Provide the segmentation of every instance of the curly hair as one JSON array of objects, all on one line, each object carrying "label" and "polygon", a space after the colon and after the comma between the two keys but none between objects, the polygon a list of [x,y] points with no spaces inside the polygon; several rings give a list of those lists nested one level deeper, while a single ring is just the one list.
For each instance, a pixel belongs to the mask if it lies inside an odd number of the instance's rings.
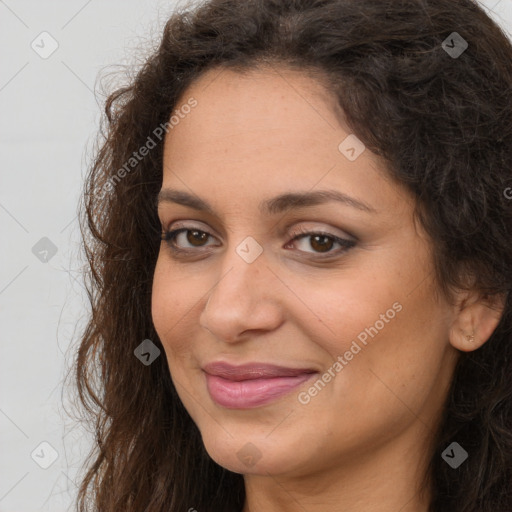
[{"label": "curly hair", "polygon": [[[213,0],[176,11],[166,23],[159,46],[149,55],[131,83],[112,92],[106,102],[101,138],[86,178],[80,210],[80,224],[88,266],[86,280],[92,315],[82,333],[74,367],[78,396],[86,420],[92,425],[96,440],[87,459],[77,501],[77,511],[171,512],[187,510],[239,512],[245,500],[244,477],[219,466],[207,455],[198,430],[176,394],[165,357],[158,358],[151,366],[142,365],[132,353],[147,338],[164,350],[151,320],[152,280],[161,240],[155,200],[162,183],[163,127],[168,131],[170,116],[181,108],[179,102],[187,88],[208,69],[250,70],[262,63],[291,67],[313,75],[333,92],[353,133],[373,152],[389,162],[389,174],[416,195],[416,214],[433,242],[434,267],[440,291],[448,298],[455,289],[475,289],[485,298],[505,296],[505,307],[498,327],[480,349],[460,354],[436,436],[428,470],[432,512],[510,512],[512,508],[512,305],[512,202],[511,197],[512,143],[512,46],[510,40],[474,0]],[[456,471],[442,460],[441,453],[455,439],[471,454]],[[453,55],[443,42],[461,36],[469,45],[461,55]],[[151,150],[138,153],[151,140]]]}]

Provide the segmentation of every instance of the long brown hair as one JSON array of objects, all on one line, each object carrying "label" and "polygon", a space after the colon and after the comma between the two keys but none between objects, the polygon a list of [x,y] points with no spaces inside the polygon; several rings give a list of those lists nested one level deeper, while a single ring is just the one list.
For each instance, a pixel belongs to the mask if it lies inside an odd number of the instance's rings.
[{"label": "long brown hair", "polygon": [[[152,277],[161,241],[155,199],[162,182],[163,131],[173,129],[168,122],[188,86],[209,68],[244,70],[264,62],[317,73],[336,96],[350,128],[368,149],[388,160],[391,175],[417,195],[417,215],[433,242],[435,270],[440,289],[449,298],[451,290],[470,284],[484,295],[504,294],[507,302],[500,323],[486,344],[475,352],[461,353],[430,460],[431,512],[511,512],[512,506],[512,305],[509,293],[512,283],[512,47],[509,39],[474,0],[213,0],[175,13],[166,23],[159,47],[149,56],[132,82],[108,96],[101,139],[86,180],[81,213],[81,228],[90,269],[86,276],[92,315],[81,336],[75,364],[78,398],[97,440],[87,460],[76,510],[106,512],[241,511],[245,495],[243,477],[218,466],[206,453],[198,429],[183,406],[173,386],[164,352],[151,320]],[[470,457],[455,471],[441,458],[441,452],[454,440],[468,451]],[[146,367],[133,353],[145,338],[161,349],[163,355]],[[141,147],[152,147],[142,158]]]}]

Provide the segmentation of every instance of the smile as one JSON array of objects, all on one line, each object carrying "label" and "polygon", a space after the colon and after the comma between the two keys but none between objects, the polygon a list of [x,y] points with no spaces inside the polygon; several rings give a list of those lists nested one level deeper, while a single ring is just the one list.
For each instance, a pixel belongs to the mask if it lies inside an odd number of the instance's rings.
[{"label": "smile", "polygon": [[271,402],[287,394],[319,373],[309,369],[296,369],[277,367],[270,365],[247,365],[236,367],[222,363],[214,363],[205,367],[206,383],[209,394],[213,401],[220,406],[233,409],[241,409],[258,407]]}]

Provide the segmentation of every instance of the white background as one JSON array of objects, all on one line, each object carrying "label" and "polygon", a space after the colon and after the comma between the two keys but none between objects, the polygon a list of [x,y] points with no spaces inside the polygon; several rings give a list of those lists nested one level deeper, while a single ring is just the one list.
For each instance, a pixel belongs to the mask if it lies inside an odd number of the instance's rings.
[{"label": "white background", "polygon": [[[156,41],[166,19],[176,5],[175,1],[149,0],[47,0],[0,0],[0,231],[1,235],[0,296],[1,347],[0,372],[0,512],[71,511],[76,494],[75,477],[88,448],[89,438],[62,409],[70,392],[63,389],[63,378],[73,360],[78,334],[86,321],[89,310],[80,275],[84,262],[80,254],[80,240],[76,215],[85,170],[98,127],[103,99],[98,93],[98,77],[120,68],[116,65],[132,63],[138,47],[147,47],[150,40]],[[487,0],[481,2],[508,34],[512,34],[512,0]],[[41,262],[31,249],[44,237],[50,239],[58,251],[48,262]],[[51,448],[41,442],[49,443],[59,456],[48,469],[41,468],[30,456],[42,463],[51,461]],[[34,40],[39,52],[49,51],[52,44],[58,44],[57,51],[44,59],[30,46]],[[40,34],[47,31],[56,42]]]}]

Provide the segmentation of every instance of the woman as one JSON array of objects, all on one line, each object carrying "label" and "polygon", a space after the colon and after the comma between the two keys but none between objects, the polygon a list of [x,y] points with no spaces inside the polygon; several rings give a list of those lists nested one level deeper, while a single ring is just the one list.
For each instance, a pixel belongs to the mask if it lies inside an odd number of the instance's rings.
[{"label": "woman", "polygon": [[92,314],[76,360],[78,391],[92,418],[98,441],[79,494],[79,510],[170,512],[326,511],[503,512],[512,510],[512,306],[509,292],[512,285],[512,48],[509,40],[474,1],[455,0],[214,0],[170,17],[160,44],[131,83],[108,97],[106,134],[86,182],[83,235],[90,264]]}]

